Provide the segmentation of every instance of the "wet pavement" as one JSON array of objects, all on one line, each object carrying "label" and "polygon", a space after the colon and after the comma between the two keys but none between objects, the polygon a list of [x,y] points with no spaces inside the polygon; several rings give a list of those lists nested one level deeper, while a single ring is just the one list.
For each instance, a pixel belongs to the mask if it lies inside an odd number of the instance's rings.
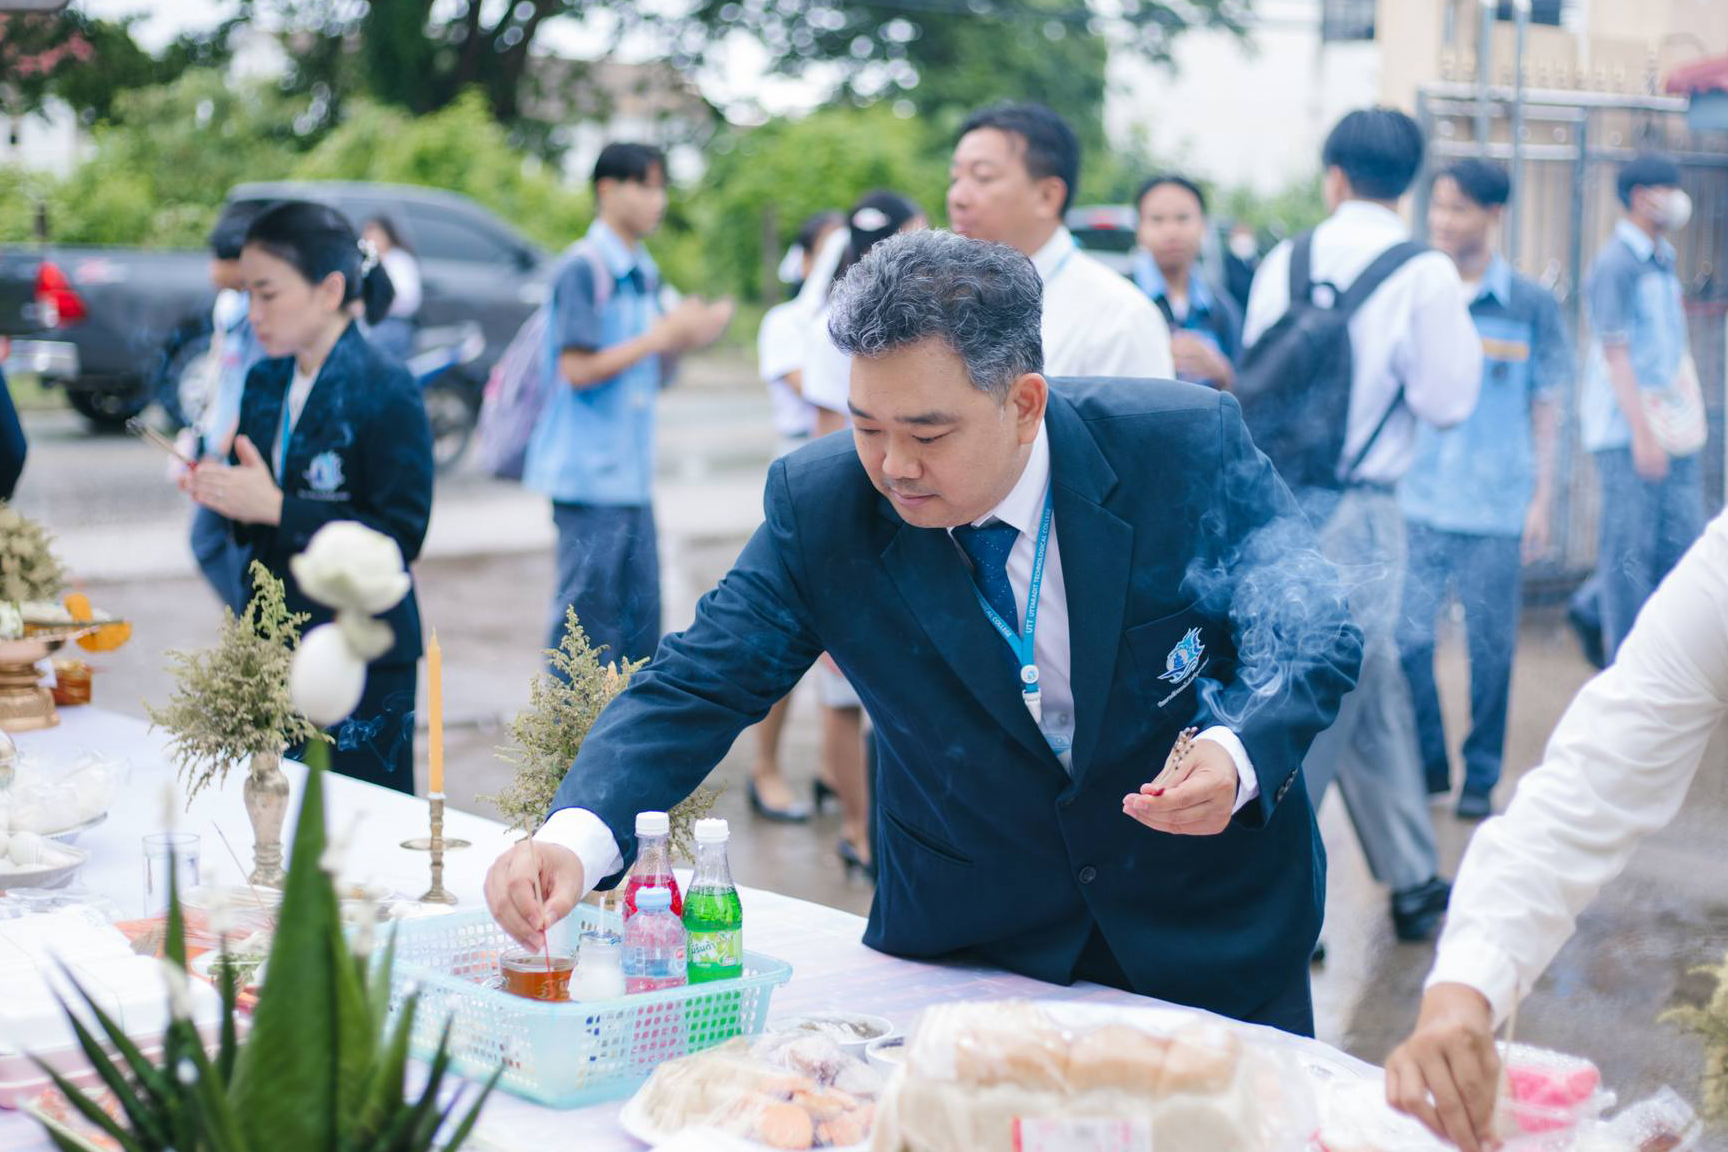
[{"label": "wet pavement", "polygon": [[[1669,1084],[1696,1101],[1702,1058],[1699,1042],[1656,1020],[1667,1007],[1706,999],[1710,983],[1689,971],[1728,952],[1728,750],[1719,737],[1676,823],[1641,849],[1628,870],[1581,918],[1578,934],[1519,1013],[1519,1038],[1591,1056],[1626,1100]],[[186,512],[156,451],[127,437],[90,437],[68,412],[26,414],[33,449],[17,504],[48,521],[61,540],[62,552],[97,605],[135,622],[129,646],[95,659],[97,704],[141,716],[143,699],[164,699],[163,652],[210,643],[218,621],[214,599],[194,572],[184,545]],[[424,618],[437,628],[446,659],[447,789],[454,805],[486,812],[476,797],[498,790],[510,771],[496,756],[508,717],[523,704],[540,656],[552,579],[550,516],[540,498],[480,475],[471,465],[440,481],[427,554],[415,568]],[[658,497],[667,628],[688,623],[696,599],[723,573],[760,517],[760,484],[773,444],[766,405],[743,359],[710,356],[686,363],[683,384],[663,397]],[[1374,885],[1335,797],[1320,814],[1331,857],[1325,963],[1314,970],[1319,1035],[1364,1059],[1379,1062],[1412,1024],[1432,948],[1393,942],[1384,891]],[[769,824],[749,814],[743,791],[757,747],[753,731],[743,736],[712,777],[726,788],[718,811],[734,823],[734,870],[741,880],[862,914],[871,900],[867,883],[847,877],[835,853],[838,819],[827,815],[806,826]],[[1555,609],[1528,612],[1521,633],[1509,731],[1508,776],[1538,761],[1549,731],[1589,671]],[[788,774],[802,791],[814,775],[818,744],[815,696],[808,684],[796,694],[781,753]],[[1458,635],[1442,633],[1440,685],[1456,745],[1467,679]],[[1471,829],[1440,808],[1434,813],[1448,872],[1461,856]],[[1496,796],[1502,805],[1512,792],[1510,778]]]}]

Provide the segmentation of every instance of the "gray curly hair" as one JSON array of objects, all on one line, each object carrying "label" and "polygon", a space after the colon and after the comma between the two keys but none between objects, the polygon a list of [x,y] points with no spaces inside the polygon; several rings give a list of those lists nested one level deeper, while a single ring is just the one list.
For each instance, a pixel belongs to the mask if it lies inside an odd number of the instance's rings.
[{"label": "gray curly hair", "polygon": [[1042,371],[1041,311],[1042,282],[1030,259],[1011,247],[932,229],[899,234],[875,245],[836,286],[830,300],[829,334],[838,348],[849,355],[876,358],[932,337],[939,338],[962,359],[973,385],[1001,401],[1019,376]]}]

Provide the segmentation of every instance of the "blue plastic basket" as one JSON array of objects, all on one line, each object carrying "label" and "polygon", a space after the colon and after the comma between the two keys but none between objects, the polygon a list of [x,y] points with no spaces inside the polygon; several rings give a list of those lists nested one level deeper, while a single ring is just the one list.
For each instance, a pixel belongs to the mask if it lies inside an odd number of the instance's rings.
[{"label": "blue plastic basket", "polygon": [[[602,1001],[541,1004],[487,985],[499,972],[499,953],[515,946],[485,909],[473,911],[406,921],[395,926],[396,952],[391,994],[392,1016],[415,991],[421,996],[412,1034],[412,1051],[424,1060],[434,1053],[447,1018],[451,1023],[450,1048],[455,1067],[466,1076],[484,1082],[502,1064],[501,1089],[551,1107],[570,1108],[621,1098],[638,1088],[660,1063],[722,1043],[733,1036],[761,1033],[766,1023],[772,991],[789,980],[793,969],[784,961],[746,950],[743,977]],[[588,905],[577,905],[572,933],[597,929],[621,931],[621,918]]]}]

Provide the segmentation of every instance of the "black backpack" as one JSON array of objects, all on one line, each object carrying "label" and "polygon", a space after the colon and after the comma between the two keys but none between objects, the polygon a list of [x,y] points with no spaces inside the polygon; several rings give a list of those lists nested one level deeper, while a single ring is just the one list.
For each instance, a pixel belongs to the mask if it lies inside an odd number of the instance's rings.
[{"label": "black backpack", "polygon": [[1427,249],[1414,241],[1396,244],[1377,257],[1342,294],[1329,284],[1314,285],[1309,274],[1313,231],[1300,234],[1293,243],[1290,262],[1290,304],[1284,315],[1246,352],[1233,390],[1253,439],[1291,488],[1341,489],[1364,460],[1402,401],[1402,388],[1359,453],[1341,472],[1353,378],[1353,361],[1348,324],[1355,311],[1402,265]]}]

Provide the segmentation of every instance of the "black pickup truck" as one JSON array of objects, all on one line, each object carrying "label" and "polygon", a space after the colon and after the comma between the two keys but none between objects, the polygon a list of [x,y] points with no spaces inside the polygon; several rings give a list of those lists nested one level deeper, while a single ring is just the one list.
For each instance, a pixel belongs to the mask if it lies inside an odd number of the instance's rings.
[{"label": "black pickup truck", "polygon": [[[207,250],[55,246],[51,244],[0,249],[0,336],[12,336],[7,371],[33,373],[45,383],[64,387],[73,406],[99,428],[116,427],[157,400],[175,420],[187,417],[180,398],[180,379],[208,346],[214,295]],[[238,185],[228,195],[229,202],[299,198],[328,203],[348,216],[357,228],[373,215],[387,214],[401,226],[421,265],[424,299],[416,321],[422,328],[478,325],[485,350],[449,371],[460,377],[455,386],[476,407],[488,371],[523,322],[544,298],[551,269],[550,255],[499,218],[463,196],[431,188],[353,182],[275,182]]]}]

